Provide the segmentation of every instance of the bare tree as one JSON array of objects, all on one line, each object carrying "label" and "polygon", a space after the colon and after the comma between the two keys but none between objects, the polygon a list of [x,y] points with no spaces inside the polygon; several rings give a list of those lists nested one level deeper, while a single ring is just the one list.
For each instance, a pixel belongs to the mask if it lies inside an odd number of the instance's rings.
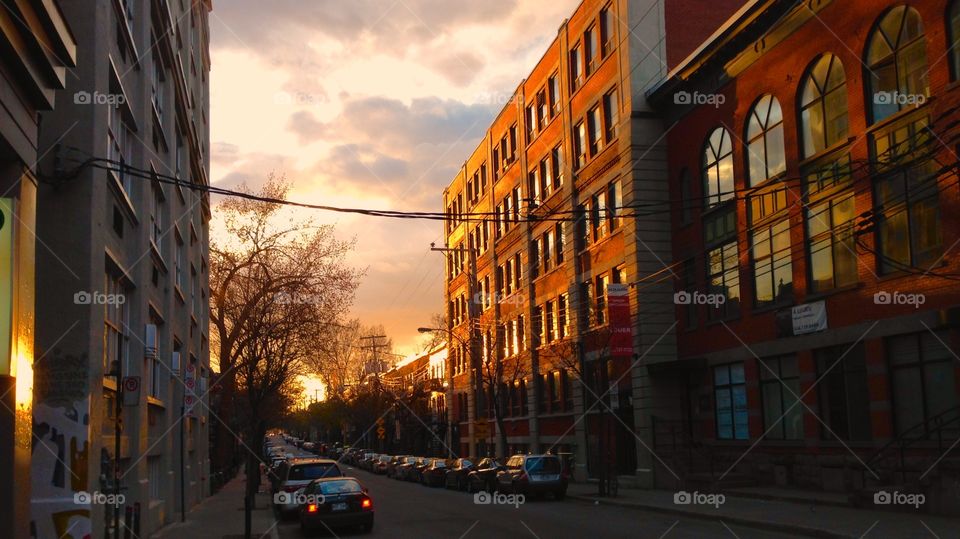
[{"label": "bare tree", "polygon": [[[529,353],[519,350],[521,339],[507,339],[504,326],[485,333],[475,374],[479,391],[488,408],[493,415],[499,434],[499,445],[502,451],[507,451],[507,439],[505,425],[505,419],[512,394],[516,391],[515,387],[530,374]],[[522,399],[524,395],[517,396]]]},{"label": "bare tree", "polygon": [[[317,352],[317,343],[322,342],[350,306],[360,273],[347,266],[344,258],[354,244],[338,240],[333,225],[315,226],[310,220],[296,221],[284,212],[283,205],[244,198],[228,198],[217,206],[217,215],[222,221],[222,229],[210,247],[210,291],[211,347],[219,364],[220,378],[215,382],[223,388],[221,405],[232,412],[218,415],[238,418],[250,453],[247,463],[247,502],[252,501],[258,482],[259,443],[266,431],[267,421],[288,409],[292,403],[297,377],[305,372],[304,366]],[[257,195],[274,199],[285,199],[290,185],[272,174]],[[251,192],[243,186],[240,191]]]}]

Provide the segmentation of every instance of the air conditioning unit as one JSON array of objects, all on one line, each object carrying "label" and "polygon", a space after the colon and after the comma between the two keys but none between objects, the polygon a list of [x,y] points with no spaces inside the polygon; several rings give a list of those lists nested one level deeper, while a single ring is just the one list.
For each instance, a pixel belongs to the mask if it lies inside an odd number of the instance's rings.
[{"label": "air conditioning unit", "polygon": [[171,371],[174,376],[179,377],[181,370],[181,352],[172,352],[171,359]]},{"label": "air conditioning unit", "polygon": [[158,356],[158,343],[157,326],[153,324],[146,324],[144,339],[145,352],[145,357],[149,359],[156,359]]}]

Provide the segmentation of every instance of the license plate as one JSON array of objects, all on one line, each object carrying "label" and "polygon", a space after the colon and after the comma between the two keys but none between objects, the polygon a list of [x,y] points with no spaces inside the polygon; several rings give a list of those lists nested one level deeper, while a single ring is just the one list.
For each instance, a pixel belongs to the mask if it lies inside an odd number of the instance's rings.
[{"label": "license plate", "polygon": [[334,503],[331,507],[332,511],[346,511],[348,507],[348,503]]}]

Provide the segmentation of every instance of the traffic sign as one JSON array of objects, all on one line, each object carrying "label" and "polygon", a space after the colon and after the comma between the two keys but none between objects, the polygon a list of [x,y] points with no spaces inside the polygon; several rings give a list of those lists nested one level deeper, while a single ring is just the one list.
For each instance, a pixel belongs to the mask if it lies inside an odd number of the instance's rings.
[{"label": "traffic sign", "polygon": [[382,426],[381,426],[377,428],[377,435],[378,439],[382,440],[385,439],[386,429]]},{"label": "traffic sign", "polygon": [[123,392],[123,406],[127,407],[132,406],[136,406],[139,404],[140,396],[140,376],[128,376],[123,378],[122,386]]},{"label": "traffic sign", "polygon": [[489,431],[489,422],[478,422],[474,424],[474,438],[488,438],[490,434]]}]

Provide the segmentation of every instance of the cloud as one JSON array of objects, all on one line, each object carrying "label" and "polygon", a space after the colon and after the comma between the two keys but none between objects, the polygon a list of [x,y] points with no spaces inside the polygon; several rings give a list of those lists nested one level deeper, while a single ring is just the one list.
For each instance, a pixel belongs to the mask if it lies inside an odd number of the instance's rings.
[{"label": "cloud", "polygon": [[494,113],[493,107],[487,104],[470,105],[454,100],[429,97],[415,99],[408,105],[398,100],[380,96],[348,99],[341,113],[329,123],[320,122],[310,111],[299,111],[291,116],[289,128],[304,141],[314,141],[318,139],[352,140],[380,148],[390,148],[400,153],[409,155],[420,145],[445,145],[465,140],[475,143],[483,134]]}]

